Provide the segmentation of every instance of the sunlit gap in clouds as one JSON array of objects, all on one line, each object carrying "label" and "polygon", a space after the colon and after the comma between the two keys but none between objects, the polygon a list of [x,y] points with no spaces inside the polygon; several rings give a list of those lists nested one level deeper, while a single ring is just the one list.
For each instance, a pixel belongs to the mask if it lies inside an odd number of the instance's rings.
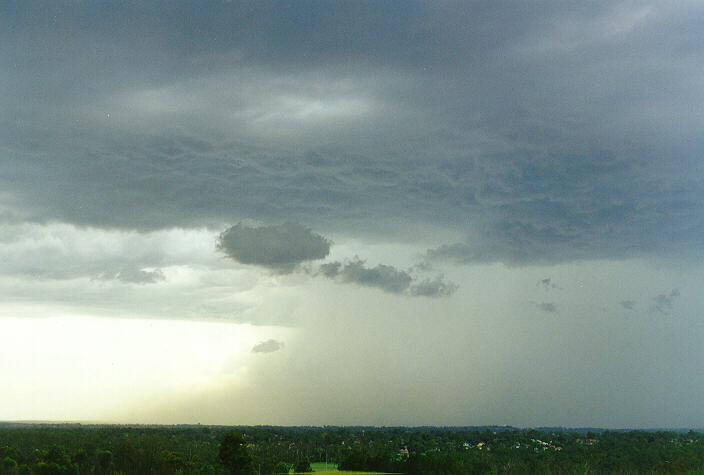
[{"label": "sunlit gap in clouds", "polygon": [[132,421],[131,411],[155,404],[168,404],[170,400],[204,390],[216,391],[225,385],[229,387],[247,384],[247,370],[251,359],[261,356],[252,351],[255,346],[269,340],[286,342],[294,335],[292,329],[270,326],[257,326],[240,323],[182,320],[128,319],[107,318],[84,315],[61,314],[43,318],[6,316],[0,317],[0,334],[4,335],[0,351],[0,372],[4,380],[0,398],[0,420],[61,420],[115,422]]}]

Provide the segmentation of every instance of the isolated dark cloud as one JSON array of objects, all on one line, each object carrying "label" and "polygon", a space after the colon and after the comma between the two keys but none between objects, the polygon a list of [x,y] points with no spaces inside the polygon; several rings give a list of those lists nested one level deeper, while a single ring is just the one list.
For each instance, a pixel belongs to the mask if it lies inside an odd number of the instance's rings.
[{"label": "isolated dark cloud", "polygon": [[544,302],[537,304],[538,308],[542,311],[548,313],[554,313],[557,311],[557,307],[555,303],[547,302]]},{"label": "isolated dark cloud", "polygon": [[220,233],[217,248],[239,263],[257,265],[284,272],[290,272],[301,263],[326,257],[330,250],[330,241],[306,227],[295,223],[286,223],[278,225],[251,225],[241,222]]},{"label": "isolated dark cloud", "polygon": [[254,346],[251,351],[253,353],[270,353],[278,351],[284,347],[284,343],[280,341],[272,339],[270,339],[259,343]]},{"label": "isolated dark cloud", "polygon": [[668,314],[672,311],[675,300],[681,295],[678,289],[674,289],[668,294],[666,293],[660,294],[653,298],[653,309],[664,314]]}]

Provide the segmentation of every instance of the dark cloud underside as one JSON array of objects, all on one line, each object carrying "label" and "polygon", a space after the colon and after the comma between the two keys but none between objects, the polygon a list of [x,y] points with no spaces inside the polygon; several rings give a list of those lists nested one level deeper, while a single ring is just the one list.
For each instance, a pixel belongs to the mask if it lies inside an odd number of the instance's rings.
[{"label": "dark cloud underside", "polygon": [[219,237],[218,248],[234,260],[243,264],[252,264],[288,272],[292,271],[295,267],[304,262],[324,258],[329,254],[331,242],[302,225],[291,223],[285,223],[280,225],[260,226],[251,226],[244,223],[239,223],[224,231]]},{"label": "dark cloud underside", "polygon": [[408,227],[433,225],[461,232],[467,239],[438,245],[428,256],[463,263],[504,262],[522,264],[686,252],[704,245],[704,185],[701,176],[703,74],[701,70],[704,8],[695,4],[670,5],[609,1],[578,8],[559,2],[332,2],[222,2],[203,6],[185,2],[96,3],[12,2],[0,6],[0,191],[0,218],[7,222],[59,220],[80,225],[139,230],[201,226],[217,227],[247,218],[271,222],[304,222],[322,230],[381,232],[391,239],[408,239]]}]

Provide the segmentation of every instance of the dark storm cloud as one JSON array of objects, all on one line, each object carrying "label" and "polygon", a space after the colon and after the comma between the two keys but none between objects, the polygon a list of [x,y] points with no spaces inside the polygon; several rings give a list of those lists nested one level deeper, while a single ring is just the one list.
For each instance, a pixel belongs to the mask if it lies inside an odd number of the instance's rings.
[{"label": "dark storm cloud", "polygon": [[278,351],[284,347],[284,343],[273,339],[270,339],[259,343],[254,346],[251,351],[253,353],[270,353]]},{"label": "dark storm cloud", "polygon": [[100,3],[13,2],[0,6],[0,190],[0,219],[8,221],[63,221],[79,225],[141,230],[201,226],[217,227],[249,217],[267,221],[303,221],[324,230],[381,232],[391,239],[408,239],[407,225],[434,225],[462,232],[467,238],[430,250],[429,258],[462,263],[506,263],[519,265],[683,252],[704,246],[704,186],[701,177],[703,75],[699,66],[704,60],[704,7],[697,4],[670,5],[604,1],[577,8],[562,2],[335,2],[222,2],[202,6],[186,2]]},{"label": "dark storm cloud", "polygon": [[251,225],[243,223],[239,223],[220,233],[217,248],[239,263],[257,265],[284,272],[292,272],[300,263],[324,258],[330,253],[330,241],[304,226],[294,223],[286,223],[279,225]]}]

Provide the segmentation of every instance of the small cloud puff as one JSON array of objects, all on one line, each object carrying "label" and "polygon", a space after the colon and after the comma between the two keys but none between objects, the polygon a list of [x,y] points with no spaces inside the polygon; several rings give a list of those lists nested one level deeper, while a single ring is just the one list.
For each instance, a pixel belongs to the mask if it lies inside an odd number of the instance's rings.
[{"label": "small cloud puff", "polygon": [[240,222],[221,233],[218,240],[217,248],[239,263],[257,265],[281,272],[290,273],[300,264],[307,261],[325,258],[329,254],[331,242],[327,239],[304,226],[296,223],[284,223],[279,225],[261,226],[255,226]]},{"label": "small cloud puff", "polygon": [[674,289],[668,294],[660,294],[653,298],[653,309],[657,311],[665,314],[669,314],[672,310],[676,298],[680,296],[680,293],[678,289]]},{"label": "small cloud puff", "polygon": [[251,351],[253,353],[270,353],[278,351],[284,347],[284,343],[273,339],[270,339],[259,343],[254,346]]},{"label": "small cloud puff", "polygon": [[548,291],[552,289],[562,289],[558,285],[553,282],[551,278],[545,278],[538,281],[537,286],[541,287],[546,291]]}]

